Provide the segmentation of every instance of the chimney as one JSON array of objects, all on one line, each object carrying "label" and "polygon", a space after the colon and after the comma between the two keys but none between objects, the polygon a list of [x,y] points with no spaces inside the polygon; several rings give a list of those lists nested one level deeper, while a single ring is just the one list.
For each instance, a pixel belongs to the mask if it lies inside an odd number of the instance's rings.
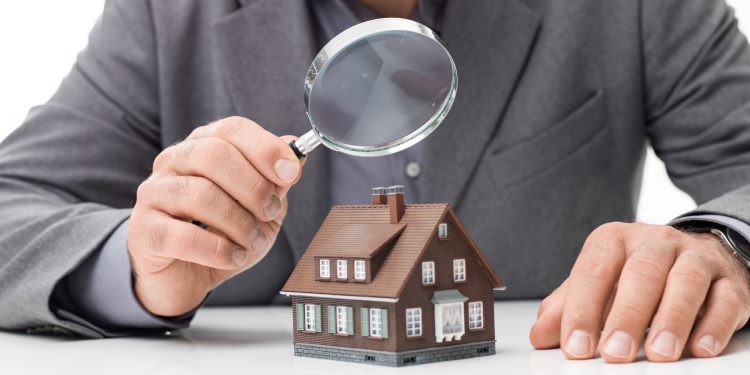
[{"label": "chimney", "polygon": [[390,215],[390,224],[397,224],[401,219],[403,215],[405,210],[404,197],[404,187],[400,185],[396,185],[388,187],[387,192],[387,202],[389,207]]},{"label": "chimney", "polygon": [[372,204],[375,205],[383,205],[387,204],[387,189],[384,187],[374,187],[376,188],[372,188]]}]

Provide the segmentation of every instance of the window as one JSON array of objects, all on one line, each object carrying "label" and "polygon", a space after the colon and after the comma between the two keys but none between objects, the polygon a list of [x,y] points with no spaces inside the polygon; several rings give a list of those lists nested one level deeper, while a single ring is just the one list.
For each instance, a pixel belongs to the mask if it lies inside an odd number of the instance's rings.
[{"label": "window", "polygon": [[354,263],[354,276],[356,280],[366,280],[365,261],[363,260],[355,260]]},{"label": "window", "polygon": [[315,305],[311,304],[304,304],[304,327],[306,331],[316,331],[316,322]]},{"label": "window", "polygon": [[320,259],[319,264],[319,277],[322,278],[330,278],[330,260],[328,259]]},{"label": "window", "polygon": [[377,337],[382,337],[382,328],[381,313],[381,309],[373,308],[369,309],[370,327],[370,336]]},{"label": "window", "polygon": [[435,305],[435,333],[437,342],[460,340],[465,332],[464,327],[464,302],[449,302]]},{"label": "window", "polygon": [[347,279],[347,261],[345,260],[337,260],[337,279]]},{"label": "window", "polygon": [[343,306],[336,306],[336,333],[341,334],[349,334],[347,327],[348,327],[347,314],[347,308]]},{"label": "window", "polygon": [[469,329],[479,329],[483,328],[483,304],[480,300],[480,302],[469,302],[468,306],[469,314]]},{"label": "window", "polygon": [[416,337],[422,335],[422,312],[421,308],[410,308],[406,310],[406,329],[407,337]]},{"label": "window", "polygon": [[439,227],[439,239],[446,239],[447,237],[447,224],[445,223],[440,223],[438,229]]},{"label": "window", "polygon": [[435,283],[435,263],[432,261],[422,262],[422,281],[423,285],[431,285]]},{"label": "window", "polygon": [[453,259],[453,277],[455,282],[459,282],[466,281],[466,270],[465,259]]}]

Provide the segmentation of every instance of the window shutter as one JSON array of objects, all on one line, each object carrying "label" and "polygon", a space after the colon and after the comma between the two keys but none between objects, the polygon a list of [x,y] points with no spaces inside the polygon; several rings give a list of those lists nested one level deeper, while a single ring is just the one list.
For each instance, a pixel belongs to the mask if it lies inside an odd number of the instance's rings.
[{"label": "window shutter", "polygon": [[368,308],[364,307],[363,306],[360,310],[361,312],[360,316],[361,324],[361,336],[369,336],[369,313]]},{"label": "window shutter", "polygon": [[315,330],[316,332],[320,332],[322,331],[321,324],[321,306],[319,305],[314,305],[315,307]]},{"label": "window shutter", "polygon": [[304,328],[304,305],[300,303],[296,304],[296,318],[297,330],[303,330]]},{"label": "window shutter", "polygon": [[382,337],[385,339],[389,338],[388,333],[388,310],[386,309],[381,309],[381,317]]},{"label": "window shutter", "polygon": [[327,307],[328,325],[328,333],[336,333],[336,315],[335,306],[330,305]]},{"label": "window shutter", "polygon": [[347,325],[347,333],[351,335],[354,334],[353,321],[353,308],[351,307],[347,307],[346,313]]}]

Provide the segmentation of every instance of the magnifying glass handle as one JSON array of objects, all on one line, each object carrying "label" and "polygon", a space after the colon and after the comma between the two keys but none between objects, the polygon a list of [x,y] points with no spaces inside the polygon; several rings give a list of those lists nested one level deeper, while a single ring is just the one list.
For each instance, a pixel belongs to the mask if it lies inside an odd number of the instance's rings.
[{"label": "magnifying glass handle", "polygon": [[300,160],[305,158],[307,154],[320,144],[321,142],[320,138],[317,135],[314,130],[310,130],[310,131],[300,137],[295,141],[289,143],[289,145],[296,155]]}]

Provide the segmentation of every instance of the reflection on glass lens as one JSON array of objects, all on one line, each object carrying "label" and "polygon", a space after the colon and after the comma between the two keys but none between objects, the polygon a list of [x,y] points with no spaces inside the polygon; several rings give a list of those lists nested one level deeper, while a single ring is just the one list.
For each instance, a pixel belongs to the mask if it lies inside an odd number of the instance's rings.
[{"label": "reflection on glass lens", "polygon": [[441,107],[451,89],[453,70],[450,57],[442,46],[434,40],[419,34],[405,31],[391,31],[372,35],[358,41],[347,47],[337,55],[319,72],[309,97],[309,115],[321,134],[337,143],[359,147],[381,147],[408,136],[429,121]]}]

